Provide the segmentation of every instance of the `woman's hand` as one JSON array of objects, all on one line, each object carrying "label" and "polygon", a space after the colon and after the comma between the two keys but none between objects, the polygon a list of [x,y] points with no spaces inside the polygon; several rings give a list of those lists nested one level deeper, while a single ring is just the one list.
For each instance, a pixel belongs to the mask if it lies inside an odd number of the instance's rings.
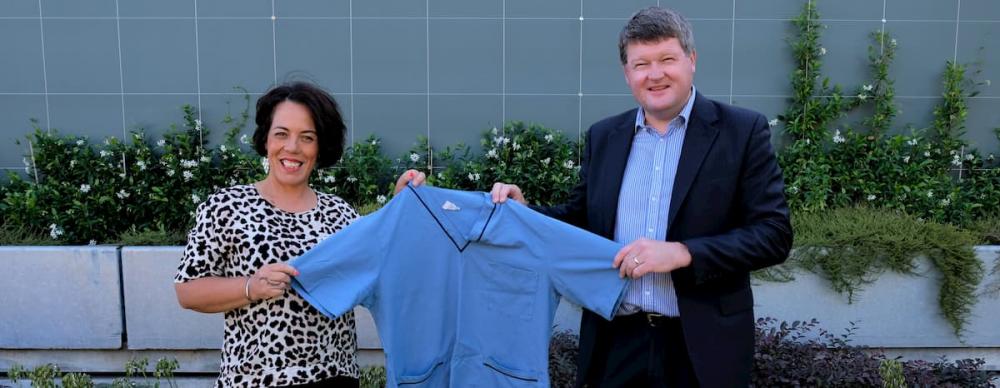
[{"label": "woman's hand", "polygon": [[286,290],[290,288],[291,277],[300,274],[297,270],[291,266],[285,263],[275,263],[262,266],[251,276],[247,285],[247,295],[251,301],[258,301],[272,298],[283,295]]},{"label": "woman's hand", "polygon": [[397,180],[394,191],[394,194],[398,194],[402,189],[406,187],[408,182],[414,186],[419,186],[423,184],[426,179],[426,175],[422,172],[415,170],[411,169],[403,173]]}]

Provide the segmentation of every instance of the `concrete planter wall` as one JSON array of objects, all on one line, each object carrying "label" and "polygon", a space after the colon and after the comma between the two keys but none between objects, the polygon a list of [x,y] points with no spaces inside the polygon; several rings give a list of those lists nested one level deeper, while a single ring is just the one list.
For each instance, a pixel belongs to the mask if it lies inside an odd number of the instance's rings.
[{"label": "concrete planter wall", "polygon": [[0,268],[4,269],[4,280],[0,282],[0,349],[118,349],[122,346],[123,323],[118,248],[107,246],[89,247],[0,247]]},{"label": "concrete planter wall", "polygon": [[[0,354],[2,359],[16,360],[17,349],[117,349],[123,352],[175,352],[182,355],[195,351],[206,366],[195,368],[200,372],[217,371],[215,351],[222,346],[223,320],[221,314],[203,314],[181,309],[176,301],[172,279],[182,252],[182,247],[123,247],[120,251],[114,247],[0,247],[0,261],[11,280],[0,282]],[[795,282],[754,284],[757,317],[767,316],[786,321],[819,319],[821,328],[839,335],[854,321],[857,327],[852,339],[853,344],[887,348],[929,359],[945,354],[951,358],[986,357],[988,369],[1000,369],[1000,330],[995,329],[1000,321],[1000,296],[980,295],[963,338],[956,337],[938,308],[939,274],[925,261],[920,268],[921,276],[909,276],[887,273],[858,293],[853,304],[847,303],[847,297],[833,291],[826,280],[809,273],[797,273]],[[370,314],[360,306],[356,310],[359,347],[364,358],[379,364],[380,343]],[[569,303],[560,303],[554,324],[557,330],[578,331],[580,308]],[[1000,252],[1000,246],[977,247],[977,255],[989,272]],[[980,289],[997,280],[995,275],[988,275]]]},{"label": "concrete planter wall", "polygon": [[[221,349],[224,326],[223,314],[206,314],[183,309],[177,303],[173,282],[173,278],[183,251],[183,247],[123,247],[121,253],[124,294],[125,317],[128,334],[127,349],[173,349],[178,350]],[[355,308],[357,318],[358,344],[361,349],[381,349],[371,316],[364,308]]]}]

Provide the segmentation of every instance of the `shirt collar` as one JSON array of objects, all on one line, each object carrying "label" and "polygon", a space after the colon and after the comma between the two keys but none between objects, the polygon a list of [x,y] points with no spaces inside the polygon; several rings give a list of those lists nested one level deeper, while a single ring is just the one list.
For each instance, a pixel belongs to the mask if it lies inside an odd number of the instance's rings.
[{"label": "shirt collar", "polygon": [[[687,102],[682,110],[674,120],[681,119],[681,125],[686,125],[689,121],[690,114],[693,108],[696,92],[695,86],[693,84],[691,88],[691,93]],[[645,127],[646,129],[644,111],[641,105],[637,111],[634,131],[637,132]]]}]

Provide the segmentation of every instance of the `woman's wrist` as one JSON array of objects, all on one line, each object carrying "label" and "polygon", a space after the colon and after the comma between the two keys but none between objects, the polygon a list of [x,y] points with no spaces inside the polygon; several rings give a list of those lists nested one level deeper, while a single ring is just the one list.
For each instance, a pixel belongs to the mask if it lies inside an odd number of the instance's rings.
[{"label": "woman's wrist", "polygon": [[248,301],[252,303],[256,301],[252,298],[251,293],[250,287],[252,278],[252,276],[247,276],[244,285],[244,295],[247,300]]}]

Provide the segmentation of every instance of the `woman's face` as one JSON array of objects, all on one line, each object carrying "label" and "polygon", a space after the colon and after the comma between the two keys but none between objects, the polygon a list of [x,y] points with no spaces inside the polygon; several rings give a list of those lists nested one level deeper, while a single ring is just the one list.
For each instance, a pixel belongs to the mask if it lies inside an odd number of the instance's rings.
[{"label": "woman's face", "polygon": [[287,100],[278,104],[275,108],[266,141],[267,158],[269,166],[269,175],[279,183],[291,186],[308,184],[308,179],[316,163],[319,147],[317,133],[309,109],[300,103]]}]

